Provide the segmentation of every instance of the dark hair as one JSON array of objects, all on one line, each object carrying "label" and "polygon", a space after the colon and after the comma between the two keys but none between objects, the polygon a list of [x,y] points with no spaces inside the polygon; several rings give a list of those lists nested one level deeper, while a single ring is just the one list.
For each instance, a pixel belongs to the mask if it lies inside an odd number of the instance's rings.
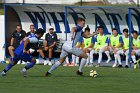
[{"label": "dark hair", "polygon": [[122,30],[124,31],[122,32],[124,32],[128,33],[128,29],[126,28]]},{"label": "dark hair", "polygon": [[77,20],[77,22],[84,21],[85,21],[85,19],[80,17],[78,17]]},{"label": "dark hair", "polygon": [[116,28],[112,28],[112,33],[114,29],[115,30],[117,31],[117,29]]},{"label": "dark hair", "polygon": [[36,34],[44,34],[45,32],[46,31],[41,28],[40,28],[36,30]]},{"label": "dark hair", "polygon": [[87,26],[85,29],[85,33],[86,31],[90,32],[90,29],[88,25]]},{"label": "dark hair", "polygon": [[104,29],[104,26],[99,26],[96,28],[100,28]]},{"label": "dark hair", "polygon": [[138,31],[135,30],[131,33],[135,34],[133,33],[138,34]]}]

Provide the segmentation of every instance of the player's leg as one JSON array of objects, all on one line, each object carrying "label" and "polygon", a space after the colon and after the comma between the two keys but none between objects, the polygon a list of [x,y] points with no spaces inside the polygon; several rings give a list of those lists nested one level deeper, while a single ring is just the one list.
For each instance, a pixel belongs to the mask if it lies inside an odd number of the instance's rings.
[{"label": "player's leg", "polygon": [[118,67],[122,67],[121,56],[122,53],[123,55],[123,50],[118,50],[116,54],[118,58],[118,63],[119,63]]},{"label": "player's leg", "polygon": [[16,49],[12,46],[9,46],[8,49],[10,54],[13,59],[14,57],[14,49]]},{"label": "player's leg", "polygon": [[51,66],[52,64],[51,59],[52,61],[52,58],[53,48],[49,48],[49,63],[47,64]]},{"label": "player's leg", "polygon": [[95,50],[91,50],[90,53],[90,64],[94,65],[93,64],[93,55],[95,52]]},{"label": "player's leg", "polygon": [[137,67],[136,56],[135,57],[136,53],[137,50],[132,50],[131,55],[132,60],[134,63],[134,69],[138,68]]},{"label": "player's leg", "polygon": [[118,50],[116,49],[115,48],[113,52],[114,54],[115,61],[112,67],[116,67],[117,65],[118,58],[117,53]]},{"label": "player's leg", "polygon": [[10,62],[5,68],[2,72],[1,75],[4,76],[5,76],[8,71],[16,64],[17,64],[17,62],[21,59],[16,55],[15,54],[14,58],[11,59]]},{"label": "player's leg", "polygon": [[[39,49],[38,51],[41,56],[44,60],[44,65],[47,65],[48,63],[45,55],[43,49]],[[47,50],[46,49],[46,51],[47,51]]]},{"label": "player's leg", "polygon": [[59,61],[55,62],[55,65],[54,63],[50,69],[49,69],[45,75],[46,77],[50,75],[52,72],[53,71],[57,69],[65,60],[68,55],[68,52],[64,51],[66,50],[61,50],[63,51],[61,52]]},{"label": "player's leg", "polygon": [[83,74],[82,70],[86,63],[86,61],[88,57],[86,53],[84,52],[82,52],[84,51],[78,48],[71,48],[73,49],[69,50],[69,53],[73,54],[81,58],[82,58],[81,61],[79,68],[77,72],[77,75],[83,75]]},{"label": "player's leg", "polygon": [[128,49],[125,53],[126,59],[126,63],[125,68],[128,68],[128,63],[129,55],[129,51]]},{"label": "player's leg", "polygon": [[28,72],[26,71],[33,67],[36,63],[36,59],[32,57],[34,56],[31,55],[26,53],[25,55],[25,53],[21,55],[20,58],[24,61],[28,61],[29,62],[21,71],[21,72],[25,78],[27,76],[26,72]]},{"label": "player's leg", "polygon": [[102,60],[102,54],[104,50],[103,49],[99,49],[99,52],[98,63],[96,66],[97,67],[99,67]]},{"label": "player's leg", "polygon": [[103,49],[105,53],[106,54],[108,59],[107,59],[106,63],[108,63],[112,60],[111,59],[109,51],[109,47],[107,46],[105,47],[103,48],[105,49]]}]

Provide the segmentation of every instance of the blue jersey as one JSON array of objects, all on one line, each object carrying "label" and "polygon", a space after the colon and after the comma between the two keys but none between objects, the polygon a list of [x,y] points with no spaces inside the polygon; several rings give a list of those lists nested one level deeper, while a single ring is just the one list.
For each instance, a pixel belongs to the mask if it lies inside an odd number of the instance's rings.
[{"label": "blue jersey", "polygon": [[15,49],[14,53],[18,55],[22,54],[23,52],[24,47],[24,43],[28,38],[30,42],[26,47],[26,50],[28,50],[33,47],[38,43],[38,39],[36,35],[28,37],[25,41],[24,41]]},{"label": "blue jersey", "polygon": [[76,27],[76,31],[73,38],[74,38],[72,43],[72,47],[75,47],[77,43],[82,35],[83,31],[83,29],[82,31],[83,27],[80,27],[78,24]]}]

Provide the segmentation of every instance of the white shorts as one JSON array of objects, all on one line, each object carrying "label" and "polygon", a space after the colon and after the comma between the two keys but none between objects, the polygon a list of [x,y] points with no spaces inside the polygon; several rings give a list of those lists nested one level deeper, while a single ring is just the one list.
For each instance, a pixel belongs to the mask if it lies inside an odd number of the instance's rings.
[{"label": "white shorts", "polygon": [[72,42],[68,41],[70,42],[65,42],[62,47],[62,51],[60,57],[64,58],[65,57],[69,54],[74,54],[72,55],[78,56],[84,52],[79,48],[73,47],[72,46]]}]

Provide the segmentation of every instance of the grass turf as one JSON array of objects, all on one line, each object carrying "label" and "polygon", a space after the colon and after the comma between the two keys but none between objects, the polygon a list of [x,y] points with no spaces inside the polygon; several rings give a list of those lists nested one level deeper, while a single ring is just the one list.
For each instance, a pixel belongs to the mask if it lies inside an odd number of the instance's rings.
[{"label": "grass turf", "polygon": [[[84,70],[84,76],[81,77],[76,75],[75,73],[78,68],[79,67],[60,67],[55,71],[53,73],[51,77],[44,77],[45,72],[50,68],[49,66],[37,65],[33,68],[28,71],[28,77],[26,77],[26,78],[21,75],[20,70],[25,66],[23,65],[17,65],[8,72],[6,77],[0,77],[0,93],[139,93],[140,77],[140,69],[135,69],[137,70],[131,69],[119,68],[103,67],[95,68],[89,67],[85,67]],[[97,71],[99,74],[100,75],[96,78],[92,78],[88,76],[90,70],[92,70],[92,69]],[[6,66],[1,64],[0,65],[0,70],[4,70],[2,69]]]}]

